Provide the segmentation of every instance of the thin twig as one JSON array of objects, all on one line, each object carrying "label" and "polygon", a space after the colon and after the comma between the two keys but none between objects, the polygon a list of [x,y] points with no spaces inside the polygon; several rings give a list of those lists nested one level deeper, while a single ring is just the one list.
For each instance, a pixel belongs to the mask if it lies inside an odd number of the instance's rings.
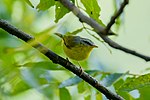
[{"label": "thin twig", "polygon": [[[93,31],[92,29],[85,27],[84,23],[82,23],[82,25],[86,32],[102,43],[112,55],[112,52],[111,49],[109,49],[109,47],[107,47],[107,46],[103,40],[100,40],[101,39],[93,34],[91,34],[88,30]],[[89,29],[87,30],[87,29]]]},{"label": "thin twig", "polygon": [[129,2],[129,0],[124,0],[124,2],[120,5],[120,9],[112,16],[110,21],[106,27],[105,30],[107,34],[108,32],[112,26],[115,22],[116,19],[122,14],[124,9]]},{"label": "thin twig", "polygon": [[[42,45],[41,43],[37,42],[33,45],[32,46],[38,50],[46,56],[54,63],[59,64],[61,65],[75,74],[81,78],[102,93],[109,99],[114,100],[123,100],[123,98],[119,96],[118,95],[113,93],[103,86],[95,79],[91,76],[86,73],[87,72],[82,71],[82,75],[81,73],[81,69],[77,67],[68,60],[61,57],[53,52],[49,49]],[[4,20],[0,19],[0,28],[1,28],[10,34],[19,38],[24,41],[28,43],[28,41],[30,41],[34,39],[35,38],[22,31],[11,25],[7,22]]]},{"label": "thin twig", "polygon": [[[142,54],[135,51],[122,46],[117,43],[113,41],[106,35],[105,28],[98,24],[98,22],[97,22],[91,18],[89,17],[88,17],[81,12],[74,4],[69,1],[71,0],[59,0],[62,4],[63,5],[75,14],[81,21],[86,23],[92,27],[93,29],[94,27],[94,31],[107,43],[112,47],[116,49],[120,50],[133,55],[143,59],[146,61],[150,61],[150,57]],[[112,31],[108,31],[107,35],[108,34],[112,34],[110,33],[108,33]]]}]

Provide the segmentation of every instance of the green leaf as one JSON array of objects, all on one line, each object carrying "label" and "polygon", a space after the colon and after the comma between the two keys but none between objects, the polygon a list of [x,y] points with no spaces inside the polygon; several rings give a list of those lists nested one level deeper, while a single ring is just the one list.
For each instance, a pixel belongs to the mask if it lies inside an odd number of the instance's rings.
[{"label": "green leaf", "polygon": [[71,97],[69,91],[65,88],[60,88],[59,90],[60,96],[60,100],[71,100]]},{"label": "green leaf", "polygon": [[91,95],[87,95],[89,96],[85,96],[84,99],[85,100],[91,100]]},{"label": "green leaf", "polygon": [[103,82],[101,83],[107,87],[110,86],[114,83],[121,77],[125,74],[123,73],[115,73],[108,75],[104,78],[103,79],[101,82]]},{"label": "green leaf", "polygon": [[[39,92],[45,95],[46,97],[51,98],[54,96],[51,94],[55,92],[53,91],[57,88],[55,87],[58,87],[57,81],[55,80],[54,79],[51,75],[50,72],[46,71],[47,70],[42,70],[39,68],[31,67],[33,68],[25,68],[21,69],[21,74],[22,72],[23,79],[30,87],[35,89]],[[55,81],[55,85],[54,83]]]},{"label": "green leaf", "polygon": [[140,94],[140,97],[136,100],[149,100],[150,98],[150,93],[149,95],[150,91],[150,88],[145,87],[143,88],[138,89]]},{"label": "green leaf", "polygon": [[40,0],[40,3],[36,6],[36,10],[37,8],[39,12],[41,10],[46,10],[50,8],[50,7],[55,5],[55,1],[53,0]]},{"label": "green leaf", "polygon": [[142,75],[136,78],[132,78],[128,81],[123,84],[119,89],[119,90],[128,91],[132,91],[132,90],[141,88],[145,87],[149,87],[150,89],[150,74],[144,74],[146,75]]},{"label": "green leaf", "polygon": [[85,86],[86,88],[85,83],[84,81],[83,81],[79,83],[77,87],[78,88],[78,92],[80,93],[84,93],[82,92],[86,91]]},{"label": "green leaf", "polygon": [[75,35],[79,33],[83,30],[83,28],[79,28],[81,29],[78,29],[70,33],[70,32],[67,34],[65,35]]},{"label": "green leaf", "polygon": [[133,98],[128,92],[124,91],[120,91],[118,90],[120,87],[124,82],[124,80],[122,78],[115,83],[114,84],[113,86],[115,87],[116,93],[123,97],[125,100],[136,100],[134,99]]},{"label": "green leaf", "polygon": [[30,70],[26,68],[25,68],[21,70],[22,77],[25,82],[31,87],[37,88],[41,86],[40,85],[37,78],[35,78],[35,77],[31,71],[32,70]]},{"label": "green leaf", "polygon": [[116,91],[118,91],[120,87],[124,82],[124,80],[122,78],[120,79],[115,83],[112,85],[114,86]]},{"label": "green leaf", "polygon": [[29,0],[25,0],[27,4],[31,6],[33,9],[34,7],[30,1]]},{"label": "green leaf", "polygon": [[32,67],[45,69],[50,70],[64,70],[64,68],[55,64],[51,63],[53,62],[45,61],[41,61],[43,62],[33,62],[27,63],[22,66],[27,67]]},{"label": "green leaf", "polygon": [[[17,82],[16,83],[14,81],[15,84],[14,85],[12,89],[13,90],[11,90],[13,95],[18,94],[27,90],[30,89],[29,85],[28,85],[24,82],[21,80]],[[13,83],[11,83],[12,86],[13,84]]]},{"label": "green leaf", "polygon": [[[11,95],[15,95],[25,91],[31,88],[24,82],[20,76],[21,76],[18,69],[14,68],[12,69],[11,67],[11,71],[6,69],[6,68],[2,71],[3,70],[0,70],[1,74],[0,76],[1,77],[0,79],[0,87],[1,85],[0,90],[0,92],[4,94]],[[5,74],[4,77],[2,74]],[[2,78],[1,75],[3,76]]]},{"label": "green leaf", "polygon": [[96,100],[103,100],[102,94],[98,92],[96,95]]},{"label": "green leaf", "polygon": [[82,79],[77,76],[76,76],[72,78],[70,78],[62,82],[59,86],[59,88],[61,88],[69,86],[75,85],[82,81]]},{"label": "green leaf", "polygon": [[53,85],[49,84],[48,84],[41,86],[41,91],[39,91],[47,97],[52,99],[50,100],[55,100],[52,98],[56,98],[54,97],[58,96],[56,91],[59,91],[57,90],[58,88]]},{"label": "green leaf", "polygon": [[81,29],[78,29],[72,32],[68,32],[64,35],[75,35],[79,33],[83,30],[83,28],[79,28]]},{"label": "green leaf", "polygon": [[69,10],[63,6],[60,2],[56,2],[56,5],[55,14],[56,12],[55,17],[55,22],[57,22],[65,15],[69,12]]},{"label": "green leaf", "polygon": [[135,100],[128,92],[120,91],[118,92],[116,93],[125,99],[123,100]]},{"label": "green leaf", "polygon": [[86,11],[90,17],[97,21],[98,23],[104,26],[103,22],[99,19],[100,15],[101,8],[99,6],[97,0],[81,0],[82,3],[86,9]]},{"label": "green leaf", "polygon": [[[77,76],[76,76],[72,78],[70,78],[62,82],[59,86],[59,88],[61,88],[69,86],[75,85],[81,82],[83,80]],[[91,75],[92,74],[96,73],[97,72],[99,71],[97,70],[86,70],[84,71]]]}]

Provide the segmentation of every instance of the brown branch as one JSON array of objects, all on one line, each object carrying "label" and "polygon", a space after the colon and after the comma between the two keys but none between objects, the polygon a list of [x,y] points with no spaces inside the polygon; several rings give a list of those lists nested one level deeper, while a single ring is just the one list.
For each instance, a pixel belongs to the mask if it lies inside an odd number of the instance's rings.
[{"label": "brown branch", "polygon": [[[37,42],[33,45],[32,46],[38,50],[46,56],[54,63],[62,65],[64,67],[80,77],[81,78],[102,93],[109,99],[114,100],[123,100],[123,98],[118,95],[113,93],[103,86],[95,79],[91,76],[87,74],[87,73],[83,71],[81,75],[81,69],[77,67],[73,64],[67,60],[61,57],[50,50],[44,46],[40,43]],[[11,25],[4,20],[0,19],[0,28],[1,28],[6,31],[10,34],[21,39],[22,40],[28,43],[28,41],[32,40],[35,38],[22,31],[17,29],[17,28]]]},{"label": "brown branch", "polygon": [[116,19],[122,14],[124,9],[129,2],[129,0],[124,0],[124,2],[120,5],[120,9],[112,16],[110,21],[106,27],[105,30],[107,34],[108,32],[112,26],[115,22]]},{"label": "brown branch", "polygon": [[81,12],[75,5],[68,0],[59,0],[62,4],[63,5],[75,14],[81,21],[86,23],[92,27],[93,29],[94,27],[94,31],[107,43],[112,47],[116,49],[118,49],[125,52],[133,55],[143,59],[146,61],[150,61],[150,57],[142,54],[135,51],[122,46],[113,41],[109,38],[107,38],[109,37],[105,35],[107,34],[111,34],[111,31],[108,31],[108,33],[106,33],[105,28],[100,25],[94,20],[93,19],[88,17]]}]

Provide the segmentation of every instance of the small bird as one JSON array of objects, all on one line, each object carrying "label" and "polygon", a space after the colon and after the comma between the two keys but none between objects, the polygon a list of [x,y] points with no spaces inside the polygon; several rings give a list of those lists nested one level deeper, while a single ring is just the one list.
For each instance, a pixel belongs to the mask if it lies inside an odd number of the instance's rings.
[{"label": "small bird", "polygon": [[90,39],[79,37],[81,36],[69,35],[63,35],[59,33],[55,33],[56,35],[63,39],[63,49],[65,53],[69,58],[77,61],[81,61],[87,59],[90,54],[93,48],[98,48],[98,46],[96,46]]}]

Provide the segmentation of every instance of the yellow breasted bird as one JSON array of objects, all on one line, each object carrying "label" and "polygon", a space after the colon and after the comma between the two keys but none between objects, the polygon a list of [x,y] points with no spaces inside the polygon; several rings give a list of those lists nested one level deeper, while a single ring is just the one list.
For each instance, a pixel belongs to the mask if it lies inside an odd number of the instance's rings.
[{"label": "yellow breasted bird", "polygon": [[90,54],[93,48],[97,48],[99,46],[96,46],[90,39],[79,37],[81,36],[67,35],[63,35],[59,33],[55,33],[56,35],[63,39],[63,49],[66,55],[71,59],[78,61],[85,60]]}]

